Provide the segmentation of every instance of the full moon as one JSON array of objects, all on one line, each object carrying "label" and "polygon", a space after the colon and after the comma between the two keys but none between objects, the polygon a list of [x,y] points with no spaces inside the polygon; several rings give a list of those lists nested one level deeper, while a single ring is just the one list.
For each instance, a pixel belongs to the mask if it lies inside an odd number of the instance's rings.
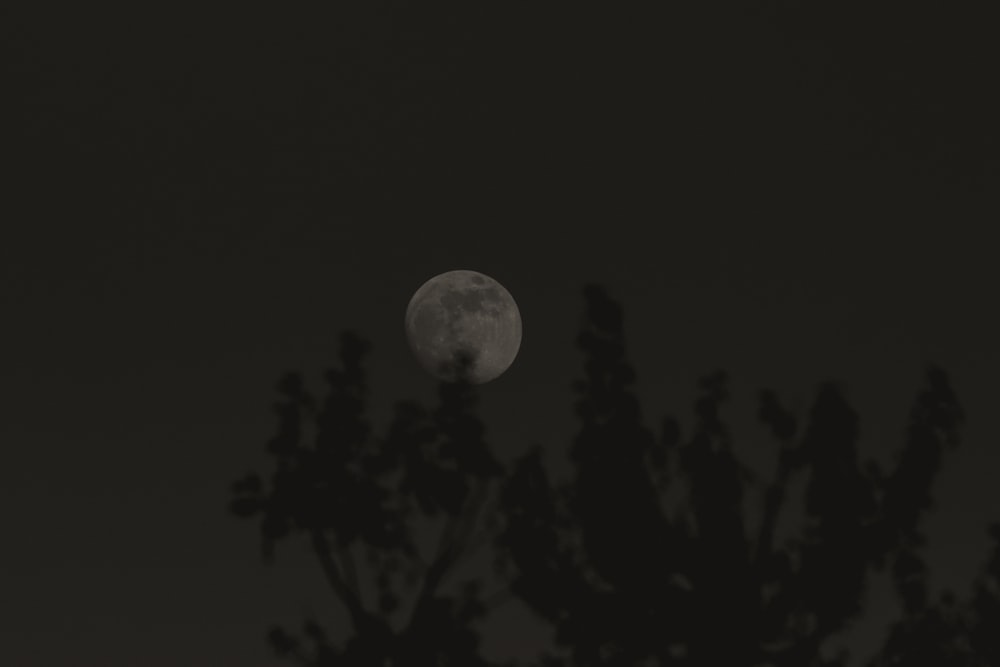
[{"label": "full moon", "polygon": [[506,371],[518,353],[522,334],[522,325],[518,307],[509,292],[493,278],[471,270],[454,270],[435,276],[423,284],[412,296],[405,314],[405,331],[409,344],[421,366],[436,378],[452,382],[461,380],[480,385],[494,379]]}]

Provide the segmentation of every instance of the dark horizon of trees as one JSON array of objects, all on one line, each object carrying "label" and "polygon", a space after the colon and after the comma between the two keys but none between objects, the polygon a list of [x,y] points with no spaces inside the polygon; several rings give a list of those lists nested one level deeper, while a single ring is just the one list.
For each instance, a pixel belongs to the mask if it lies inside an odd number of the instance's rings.
[{"label": "dark horizon of trees", "polygon": [[[293,535],[307,539],[335,595],[347,610],[352,624],[346,641],[334,641],[315,619],[306,620],[298,634],[276,626],[267,637],[274,651],[304,665],[493,665],[480,653],[480,624],[495,606],[515,596],[553,627],[555,644],[533,664],[546,667],[606,665],[834,667],[848,664],[849,654],[828,655],[823,646],[860,618],[870,575],[887,571],[903,611],[868,667],[916,664],[965,667],[1000,665],[1000,522],[992,526],[993,554],[968,599],[929,596],[922,521],[933,505],[931,487],[948,451],[958,447],[964,415],[944,370],[930,365],[913,403],[903,443],[890,469],[860,458],[858,417],[835,382],[822,383],[806,418],[788,411],[773,390],[760,391],[758,417],[772,434],[779,458],[774,479],[757,479],[735,453],[719,409],[728,397],[724,371],[706,375],[694,406],[695,426],[685,437],[676,419],[666,416],[655,431],[645,426],[632,385],[636,376],[626,354],[622,308],[596,284],[584,288],[586,309],[577,343],[585,357],[583,377],[573,383],[579,428],[569,449],[574,478],[559,486],[551,480],[538,443],[508,466],[494,456],[476,412],[476,387],[463,383],[440,383],[436,407],[398,401],[391,422],[378,434],[367,419],[364,360],[371,346],[354,332],[341,335],[341,366],[326,372],[327,396],[320,402],[292,372],[278,382],[278,431],[267,445],[275,466],[267,481],[255,472],[233,484],[232,514],[259,519],[263,558],[273,560],[276,544]],[[448,577],[481,549],[492,550],[493,569],[455,587]],[[776,527],[790,505],[804,511],[795,536],[780,541]],[[430,559],[417,546],[416,531],[442,521]],[[370,576],[377,600],[363,600],[361,579]],[[789,494],[803,482],[803,499]]]}]

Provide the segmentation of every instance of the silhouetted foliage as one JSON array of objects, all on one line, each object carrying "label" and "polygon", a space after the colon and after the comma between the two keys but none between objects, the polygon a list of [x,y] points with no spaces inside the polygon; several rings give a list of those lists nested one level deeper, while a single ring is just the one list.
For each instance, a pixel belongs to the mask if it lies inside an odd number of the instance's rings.
[{"label": "silhouetted foliage", "polygon": [[[475,398],[472,387],[464,383],[441,384],[439,407],[430,412],[414,402],[399,402],[385,436],[375,437],[365,416],[366,389],[362,361],[369,345],[350,332],[341,339],[341,366],[326,373],[328,392],[322,406],[306,391],[299,376],[289,373],[279,383],[278,432],[267,445],[276,465],[268,488],[254,473],[233,484],[232,512],[242,517],[259,516],[264,558],[272,560],[277,543],[293,534],[307,537],[334,592],[349,610],[354,632],[345,646],[334,646],[313,620],[302,626],[311,648],[303,649],[303,641],[281,628],[273,628],[268,638],[275,651],[310,665],[347,664],[486,664],[477,657],[478,636],[468,626],[485,612],[468,587],[456,597],[441,594],[441,584],[468,547],[494,478],[502,471],[483,439],[483,424],[474,416]],[[436,554],[427,562],[413,539],[420,519],[447,517]],[[364,557],[378,592],[373,610],[362,598],[357,558]],[[307,437],[307,422],[313,426],[313,437]]]},{"label": "silhouetted foliage", "polygon": [[[585,380],[576,383],[581,428],[571,448],[577,476],[569,487],[555,489],[532,453],[516,467],[504,495],[511,521],[501,541],[518,572],[513,588],[533,609],[556,626],[558,641],[570,652],[572,665],[630,665],[643,664],[804,666],[846,664],[847,655],[827,655],[826,645],[861,615],[869,573],[890,562],[897,590],[909,610],[922,609],[926,572],[919,554],[920,520],[931,504],[929,490],[945,449],[956,446],[962,415],[943,371],[929,367],[926,387],[917,398],[896,468],[884,474],[874,462],[859,462],[859,420],[834,382],[821,385],[804,428],[798,438],[798,419],[782,407],[773,391],[762,391],[758,416],[772,432],[779,448],[775,478],[758,481],[736,457],[719,409],[728,397],[724,372],[707,375],[694,407],[695,429],[684,443],[676,419],[665,419],[658,439],[642,426],[637,401],[630,388],[635,376],[625,359],[621,308],[592,285],[585,290],[588,309],[579,343],[586,355]],[[805,482],[802,521],[797,534],[779,544],[774,531],[780,514],[797,499],[787,497],[794,477]],[[751,532],[748,511],[755,497],[761,497],[759,529]],[[682,497],[668,504],[667,495],[683,488]],[[948,609],[939,608],[935,618],[952,619]]]},{"label": "silhouetted foliage", "polygon": [[[890,470],[860,458],[860,420],[835,382],[821,383],[807,416],[793,415],[770,389],[760,392],[758,417],[774,438],[777,456],[773,477],[760,480],[737,456],[721,411],[729,397],[725,372],[713,372],[702,379],[691,432],[685,437],[676,418],[663,418],[658,434],[646,427],[633,388],[636,375],[626,356],[622,308],[596,285],[585,288],[586,312],[577,341],[585,356],[584,377],[573,384],[580,427],[569,448],[574,475],[569,483],[555,486],[537,444],[506,469],[491,455],[476,409],[475,387],[465,382],[441,382],[436,409],[401,401],[383,435],[374,435],[365,415],[364,341],[349,332],[341,340],[341,367],[327,372],[328,393],[322,405],[306,391],[298,375],[288,374],[278,383],[278,432],[267,445],[276,465],[269,484],[252,474],[233,484],[232,512],[259,518],[264,558],[273,559],[276,543],[294,534],[306,537],[354,624],[348,641],[335,645],[314,620],[305,621],[301,637],[275,627],[268,637],[275,652],[309,665],[484,665],[477,626],[497,598],[487,592],[488,572],[448,593],[445,580],[465,555],[484,546],[493,548],[495,575],[509,583],[509,591],[552,625],[556,644],[535,663],[548,666],[635,665],[830,667],[848,664],[848,654],[831,655],[831,641],[861,617],[870,575],[888,570],[904,611],[870,667],[911,664],[975,667],[1000,663],[1000,527],[993,530],[998,546],[970,601],[948,595],[929,601],[921,522],[933,505],[930,490],[946,451],[958,446],[963,414],[944,371],[930,366],[911,410],[902,445]],[[437,522],[438,547],[428,559],[417,545],[417,532]],[[794,510],[802,515],[795,533],[782,537],[777,527]],[[378,599],[362,601],[359,576],[372,576]]]}]

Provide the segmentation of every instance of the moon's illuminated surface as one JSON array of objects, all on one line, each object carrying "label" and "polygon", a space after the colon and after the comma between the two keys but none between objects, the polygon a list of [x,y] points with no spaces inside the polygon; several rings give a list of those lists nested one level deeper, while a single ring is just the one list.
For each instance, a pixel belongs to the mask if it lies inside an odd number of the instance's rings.
[{"label": "moon's illuminated surface", "polygon": [[[435,276],[422,285],[411,298],[405,314],[405,330],[410,346],[421,365],[434,376],[445,381],[465,380],[474,384],[481,384],[494,379],[506,371],[517,355],[521,343],[522,325],[519,310],[510,293],[494,279],[478,272],[467,270],[454,270]],[[466,370],[462,372],[463,362],[467,363]]]}]

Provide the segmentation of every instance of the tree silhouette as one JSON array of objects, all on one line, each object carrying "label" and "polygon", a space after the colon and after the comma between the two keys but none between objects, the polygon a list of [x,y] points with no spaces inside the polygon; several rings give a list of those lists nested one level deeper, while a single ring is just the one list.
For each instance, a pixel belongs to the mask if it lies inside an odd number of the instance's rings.
[{"label": "tree silhouette", "polygon": [[[350,331],[341,340],[341,368],[327,371],[328,395],[322,406],[306,391],[298,374],[288,374],[277,384],[282,400],[274,406],[279,418],[278,432],[267,444],[276,466],[267,489],[258,475],[251,473],[233,485],[232,513],[244,517],[260,516],[263,557],[272,560],[276,543],[295,533],[307,537],[332,589],[349,612],[353,633],[344,646],[334,645],[315,621],[306,621],[302,628],[312,647],[306,650],[301,639],[276,626],[268,636],[274,649],[307,665],[486,664],[478,655],[478,636],[469,625],[486,612],[479,600],[476,582],[469,583],[459,595],[441,595],[443,582],[476,538],[477,522],[501,468],[483,440],[483,424],[474,416],[475,396],[472,386],[462,382],[441,384],[439,406],[431,412],[414,402],[399,402],[385,436],[375,437],[365,416],[366,389],[362,361],[370,346]],[[421,519],[434,519],[445,517],[436,553],[427,561],[418,548],[413,535]],[[363,554],[378,593],[374,610],[362,600],[357,554]],[[307,439],[307,421],[313,425],[313,438]]]},{"label": "tree silhouette", "polygon": [[[696,401],[694,433],[683,443],[677,420],[665,419],[658,438],[642,426],[638,403],[630,387],[636,377],[625,357],[622,310],[599,287],[586,289],[587,315],[578,342],[587,356],[585,380],[576,384],[581,428],[571,447],[576,476],[571,485],[554,488],[534,451],[518,463],[503,496],[511,520],[500,541],[518,572],[514,592],[557,628],[558,642],[569,651],[568,665],[844,665],[848,655],[827,655],[828,642],[860,617],[869,573],[890,566],[895,587],[910,615],[926,608],[926,569],[917,551],[923,541],[918,524],[931,505],[929,488],[946,449],[956,446],[963,416],[943,371],[929,367],[926,385],[914,404],[904,445],[893,470],[884,473],[875,463],[858,461],[858,418],[835,383],[822,384],[803,430],[770,390],[761,393],[758,417],[771,431],[779,447],[777,471],[772,480],[757,480],[735,455],[730,434],[718,415],[726,396],[726,374],[717,372],[702,380],[702,396]],[[803,517],[798,535],[778,543],[775,529],[782,511],[796,501],[788,493],[795,478],[804,480]],[[759,528],[750,531],[751,490],[762,492]]]},{"label": "tree silhouette", "polygon": [[[830,667],[847,665],[847,652],[831,653],[832,640],[860,619],[871,574],[887,570],[904,611],[870,667],[926,662],[959,667],[995,664],[1000,653],[1000,546],[967,602],[948,595],[929,601],[921,522],[932,505],[930,487],[947,451],[958,446],[963,415],[944,370],[931,366],[913,405],[903,443],[890,470],[859,458],[859,419],[834,381],[821,384],[806,420],[784,408],[773,390],[760,392],[758,417],[774,438],[778,461],[772,479],[759,479],[738,457],[720,411],[728,396],[724,371],[703,378],[692,433],[684,439],[678,420],[666,417],[656,433],[644,426],[625,350],[622,309],[599,286],[585,288],[586,312],[577,342],[585,354],[584,377],[574,384],[579,429],[571,444],[572,481],[555,486],[537,444],[506,469],[491,455],[476,408],[475,387],[463,382],[439,384],[438,406],[431,411],[412,401],[399,402],[383,435],[375,436],[365,416],[366,394],[362,362],[369,345],[352,332],[342,335],[340,368],[327,372],[328,394],[321,406],[306,390],[298,374],[288,374],[279,382],[278,431],[267,445],[276,467],[267,485],[254,473],[234,484],[233,513],[260,519],[263,555],[270,560],[279,541],[296,533],[307,538],[332,588],[349,612],[352,626],[348,640],[335,645],[313,619],[303,623],[304,639],[276,627],[269,636],[274,649],[307,665],[488,665],[479,651],[479,625],[497,598],[486,591],[489,571],[451,591],[446,581],[463,557],[483,546],[494,550],[495,575],[509,583],[509,591],[552,625],[556,644],[535,663],[548,666],[635,665]],[[437,525],[437,549],[428,556],[421,552],[414,535]],[[378,595],[373,605],[362,599],[360,576],[372,576]],[[784,538],[777,527],[796,511],[801,515],[795,534]]]}]

